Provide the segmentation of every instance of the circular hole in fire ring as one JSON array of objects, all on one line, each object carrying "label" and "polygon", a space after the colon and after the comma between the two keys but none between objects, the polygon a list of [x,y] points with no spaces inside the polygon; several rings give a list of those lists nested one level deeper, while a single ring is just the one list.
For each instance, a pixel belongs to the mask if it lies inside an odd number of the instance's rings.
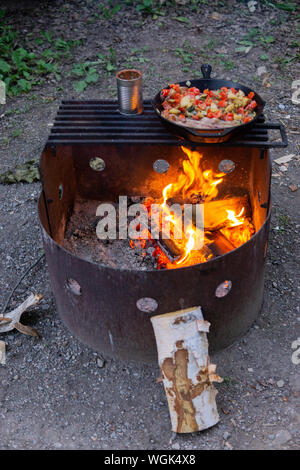
[{"label": "circular hole in fire ring", "polygon": [[153,165],[154,170],[159,173],[162,174],[166,173],[169,169],[170,168],[170,164],[165,160],[163,159],[159,159],[155,161]]},{"label": "circular hole in fire ring", "polygon": [[158,304],[156,300],[152,298],[148,297],[144,297],[137,300],[136,304],[138,309],[143,312],[147,313],[151,313],[155,311],[158,307]]},{"label": "circular hole in fire ring", "polygon": [[227,295],[230,291],[232,287],[232,281],[228,280],[226,280],[217,286],[215,293],[216,297],[221,298]]},{"label": "circular hole in fire ring", "polygon": [[105,164],[104,160],[100,157],[94,157],[90,159],[89,164],[92,169],[96,171],[103,171],[105,168]]},{"label": "circular hole in fire ring", "polygon": [[75,280],[71,278],[68,278],[65,284],[67,289],[72,293],[77,296],[81,295],[82,292],[80,284]]},{"label": "circular hole in fire ring", "polygon": [[227,159],[223,159],[219,164],[219,170],[224,173],[231,173],[235,168],[235,163],[231,160]]}]

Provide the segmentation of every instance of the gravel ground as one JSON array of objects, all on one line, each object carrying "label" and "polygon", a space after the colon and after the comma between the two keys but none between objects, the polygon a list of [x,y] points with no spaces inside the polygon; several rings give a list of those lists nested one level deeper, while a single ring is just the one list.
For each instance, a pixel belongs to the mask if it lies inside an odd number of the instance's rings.
[{"label": "gravel ground", "polygon": [[[59,0],[55,2],[3,2],[7,20],[20,34],[28,49],[36,51],[43,47],[36,42],[42,32],[51,31],[54,38],[82,41],[71,51],[70,56],[57,59],[61,74],[61,81],[49,74],[40,86],[34,86],[29,93],[7,99],[7,105],[1,107],[1,173],[34,158],[39,158],[58,107],[63,98],[114,98],[116,82],[108,64],[118,69],[127,64],[141,68],[144,73],[144,95],[147,99],[168,82],[191,78],[199,73],[201,62],[211,62],[215,74],[251,85],[267,100],[266,115],[268,119],[281,122],[288,128],[289,148],[271,151],[272,160],[289,153],[295,156],[285,165],[273,164],[272,192],[273,212],[266,270],[264,306],[257,321],[246,335],[227,350],[219,352],[212,357],[225,381],[217,385],[219,392],[217,399],[220,416],[220,423],[207,431],[190,435],[176,435],[171,432],[168,411],[162,384],[155,383],[159,372],[156,364],[123,363],[100,355],[82,344],[70,334],[58,317],[50,287],[45,261],[41,261],[20,284],[9,303],[10,310],[24,300],[31,291],[44,293],[44,300],[22,317],[24,323],[38,329],[40,339],[23,335],[16,330],[0,335],[7,345],[6,365],[0,367],[0,449],[299,449],[299,396],[300,390],[299,367],[292,358],[292,343],[300,338],[299,283],[299,189],[299,105],[291,103],[292,82],[300,78],[296,57],[296,11],[288,11],[270,6],[268,2],[257,2],[256,10],[251,14],[246,2],[200,2],[199,12],[182,7],[172,7],[166,16],[158,16],[137,14],[135,6],[127,6],[107,19],[94,1],[76,1],[68,3]],[[0,228],[1,280],[1,306],[5,304],[12,288],[29,265],[37,259],[42,249],[37,212],[37,202],[41,188],[40,182],[29,184],[0,185],[1,215]],[[70,73],[74,65],[97,58],[97,52],[111,58],[96,67],[101,79],[95,84],[89,84],[80,95],[73,89],[78,78]],[[240,46],[252,47],[249,51],[235,51]],[[248,41],[248,46],[236,41]]]}]

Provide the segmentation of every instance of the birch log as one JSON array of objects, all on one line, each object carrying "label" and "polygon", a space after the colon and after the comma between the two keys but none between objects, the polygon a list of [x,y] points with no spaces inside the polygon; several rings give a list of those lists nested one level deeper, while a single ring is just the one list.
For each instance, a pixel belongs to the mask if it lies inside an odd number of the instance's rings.
[{"label": "birch log", "polygon": [[222,382],[221,378],[215,374],[216,366],[210,363],[208,353],[208,343],[206,334],[209,330],[210,323],[204,320],[200,306],[151,317],[151,321],[154,329],[158,352],[158,359],[168,403],[172,427],[172,431],[179,433],[185,433],[199,431],[215,425],[219,420],[215,397],[216,397],[217,391],[211,382]]}]

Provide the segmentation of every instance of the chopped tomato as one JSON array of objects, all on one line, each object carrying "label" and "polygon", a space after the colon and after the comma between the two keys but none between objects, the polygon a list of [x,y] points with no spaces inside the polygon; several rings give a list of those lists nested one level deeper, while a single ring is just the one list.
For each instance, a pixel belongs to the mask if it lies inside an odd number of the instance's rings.
[{"label": "chopped tomato", "polygon": [[245,117],[242,122],[245,123],[252,121],[252,118],[249,117]]},{"label": "chopped tomato", "polygon": [[227,113],[226,117],[226,121],[232,121],[234,117],[233,113]]},{"label": "chopped tomato", "polygon": [[200,116],[196,115],[192,116],[192,119],[197,120],[201,119],[200,118]]},{"label": "chopped tomato", "polygon": [[214,95],[214,91],[210,90],[208,93],[209,98],[210,97],[213,97]]},{"label": "chopped tomato", "polygon": [[254,92],[251,91],[248,95],[248,98],[251,99],[254,97]]},{"label": "chopped tomato", "polygon": [[232,92],[232,93],[236,94],[237,92],[238,91],[234,88],[230,88],[230,89]]},{"label": "chopped tomato", "polygon": [[161,93],[164,98],[169,95],[170,90],[168,89],[163,89],[161,92]]},{"label": "chopped tomato", "polygon": [[198,95],[200,94],[200,90],[199,89],[195,87],[191,87],[189,90],[189,92],[196,94],[194,95]]},{"label": "chopped tomato", "polygon": [[223,108],[224,107],[225,107],[227,103],[226,102],[225,100],[222,100],[218,102],[218,106]]},{"label": "chopped tomato", "polygon": [[220,100],[226,100],[227,96],[227,95],[223,90],[219,95]]},{"label": "chopped tomato", "polygon": [[211,105],[212,101],[212,99],[208,97],[205,99],[205,102],[206,106]]},{"label": "chopped tomato", "polygon": [[162,104],[163,108],[166,110],[168,110],[172,108],[171,103],[169,103],[166,99]]},{"label": "chopped tomato", "polygon": [[223,92],[228,92],[228,88],[226,87],[221,87],[221,90],[225,91]]},{"label": "chopped tomato", "polygon": [[198,102],[200,103],[196,106],[198,106],[200,110],[205,110],[206,109],[206,105],[205,102]]},{"label": "chopped tomato", "polygon": [[252,101],[251,102],[247,107],[247,109],[254,109],[257,105],[256,101],[254,100]]}]

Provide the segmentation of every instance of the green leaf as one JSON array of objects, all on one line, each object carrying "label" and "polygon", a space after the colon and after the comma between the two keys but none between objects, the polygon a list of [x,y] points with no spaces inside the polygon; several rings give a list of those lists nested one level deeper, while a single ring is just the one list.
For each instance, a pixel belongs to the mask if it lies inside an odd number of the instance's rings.
[{"label": "green leaf", "polygon": [[261,54],[259,58],[264,61],[268,60],[268,56],[265,54]]},{"label": "green leaf", "polygon": [[94,73],[89,73],[86,77],[85,79],[86,83],[97,83],[99,78],[99,74],[96,72],[92,72]]},{"label": "green leaf", "polygon": [[5,61],[1,59],[0,60],[0,71],[4,73],[9,73],[10,69],[11,71],[11,66]]},{"label": "green leaf", "polygon": [[108,63],[106,67],[106,69],[108,72],[112,72],[112,71],[116,70],[116,66],[110,63]]},{"label": "green leaf", "polygon": [[176,21],[188,24],[190,24],[190,20],[188,18],[180,16],[181,17],[176,17],[174,18]]},{"label": "green leaf", "polygon": [[19,79],[17,82],[18,87],[24,92],[26,92],[30,91],[31,87],[31,82],[27,80],[23,79]]},{"label": "green leaf", "polygon": [[87,84],[84,80],[80,80],[82,81],[75,82],[73,85],[74,88],[77,93],[82,93],[80,92],[84,91],[87,86]]},{"label": "green leaf", "polygon": [[240,46],[236,48],[235,51],[236,52],[243,52],[248,53],[252,48],[252,46]]}]

